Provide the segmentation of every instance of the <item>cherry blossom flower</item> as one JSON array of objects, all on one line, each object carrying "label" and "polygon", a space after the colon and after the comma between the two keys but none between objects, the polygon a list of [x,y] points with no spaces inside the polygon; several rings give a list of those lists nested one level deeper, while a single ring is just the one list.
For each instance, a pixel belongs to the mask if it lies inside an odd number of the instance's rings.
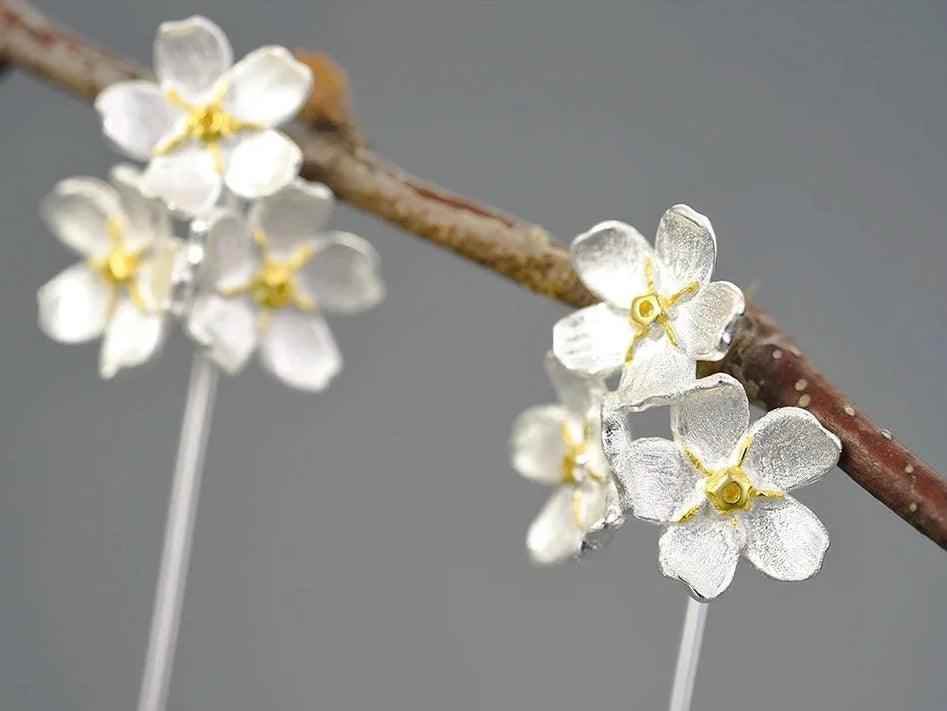
[{"label": "cherry blossom flower", "polygon": [[542,565],[557,563],[599,546],[622,521],[617,491],[601,447],[601,399],[605,392],[604,383],[597,379],[580,375],[566,370],[550,352],[546,358],[546,368],[559,397],[560,403],[532,407],[521,414],[514,423],[511,443],[513,468],[525,477],[557,488],[530,528],[527,537],[527,546],[533,561]]},{"label": "cherry blossom flower", "polygon": [[117,83],[105,89],[95,100],[106,136],[129,157],[149,163],[142,180],[146,190],[165,201],[175,211],[189,215],[199,215],[216,205],[224,185],[240,197],[252,199],[272,194],[297,177],[302,155],[297,145],[276,128],[296,115],[311,91],[311,71],[282,47],[270,46],[257,49],[233,66],[232,46],[220,28],[205,18],[197,16],[181,21],[161,24],[154,45],[154,65],[158,83],[142,80]]},{"label": "cherry blossom flower", "polygon": [[660,220],[654,249],[632,226],[616,221],[601,223],[574,240],[571,248],[574,266],[584,284],[604,302],[582,309],[559,321],[554,328],[554,353],[567,368],[590,374],[605,375],[623,369],[619,386],[626,404],[633,407],[650,396],[673,392],[695,381],[697,360],[721,360],[729,347],[729,325],[745,310],[742,290],[727,281],[710,282],[716,258],[716,240],[710,220],[685,205],[675,205]]},{"label": "cherry blossom flower", "polygon": [[104,335],[100,359],[100,374],[109,379],[121,369],[144,363],[156,353],[165,337],[173,267],[181,243],[172,237],[169,215],[160,201],[147,197],[143,192],[140,173],[130,166],[116,166],[111,176],[114,187],[94,178],[78,177],[61,181],[43,203],[41,213],[54,234],[66,245],[80,254],[84,260],[62,272],[38,291],[39,325],[44,332],[55,340],[66,343],[81,343]]},{"label": "cherry blossom flower", "polygon": [[836,465],[841,452],[841,442],[807,410],[793,407],[774,409],[750,426],[748,401],[743,386],[729,375],[719,374],[698,380],[691,389],[649,401],[647,406],[671,404],[671,427],[675,441],[658,438],[633,439],[628,432],[628,410],[616,393],[607,396],[604,407],[604,449],[619,484],[623,507],[639,518],[659,523],[665,527],[659,543],[659,562],[664,575],[684,581],[699,600],[713,599],[730,585],[741,553],[765,574],[780,581],[804,581],[819,571],[829,543],[828,532],[816,516],[787,492],[817,481]]},{"label": "cherry blossom flower", "polygon": [[344,232],[319,232],[329,219],[334,196],[325,185],[297,180],[276,194],[253,203],[247,217],[236,211],[216,211],[199,227],[206,232],[207,249],[205,282],[191,309],[188,328],[193,336],[207,346],[210,357],[228,372],[235,373],[243,367],[254,350],[259,350],[263,366],[288,385],[307,390],[322,390],[341,369],[342,358],[322,313],[356,313],[374,306],[384,298],[384,287],[379,274],[379,258],[373,247],[362,238]]}]

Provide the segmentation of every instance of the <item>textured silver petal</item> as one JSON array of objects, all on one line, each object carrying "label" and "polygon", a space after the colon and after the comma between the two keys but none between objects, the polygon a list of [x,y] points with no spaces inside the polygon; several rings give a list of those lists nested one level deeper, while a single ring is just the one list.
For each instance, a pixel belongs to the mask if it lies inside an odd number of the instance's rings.
[{"label": "textured silver petal", "polygon": [[824,556],[829,546],[828,533],[821,521],[806,507],[791,497],[787,496],[781,499],[759,500],[744,518],[747,535],[747,542],[744,554],[761,572],[776,579],[786,581],[801,581],[813,576],[821,569]]},{"label": "textured silver petal", "polygon": [[688,388],[696,380],[696,361],[680,349],[672,345],[666,336],[648,337],[636,344],[632,361],[624,366],[617,392],[624,405],[636,411],[641,411],[648,408],[650,399],[678,393]]},{"label": "textured silver petal", "polygon": [[207,219],[200,222],[200,228],[204,236],[204,260],[202,266],[203,274],[208,285],[223,291],[244,288],[252,279],[260,264],[257,248],[253,242],[250,229],[242,214],[236,211],[216,210]]},{"label": "textured silver petal", "polygon": [[110,85],[96,97],[95,106],[101,117],[104,134],[118,149],[136,160],[147,161],[152,157],[155,148],[163,141],[175,134],[185,120],[184,112],[171,104],[158,86],[150,81],[128,81]]},{"label": "textured silver petal", "polygon": [[154,67],[163,89],[174,89],[186,100],[201,103],[210,98],[209,94],[217,81],[230,67],[233,59],[231,46],[225,34],[217,25],[204,17],[193,16],[184,20],[161,23],[154,45]]},{"label": "textured silver petal", "polygon": [[512,467],[524,477],[552,485],[559,484],[563,479],[563,470],[562,465],[566,446],[563,437],[563,427],[569,424],[570,416],[566,409],[558,405],[543,405],[530,408],[519,415],[514,422],[511,439]]},{"label": "textured silver petal", "polygon": [[596,410],[594,418],[598,418],[598,410],[606,390],[605,382],[600,378],[583,374],[579,372],[567,369],[556,357],[554,353],[550,351],[546,355],[544,362],[547,375],[552,383],[560,402],[575,416],[580,418],[588,416],[591,410]]},{"label": "textured silver petal", "polygon": [[602,517],[589,528],[584,537],[580,554],[583,555],[600,550],[610,542],[616,530],[624,524],[624,517],[620,500],[620,495],[614,480],[610,480],[605,486],[605,509]]},{"label": "textured silver petal", "polygon": [[120,164],[112,168],[110,175],[111,181],[117,192],[127,223],[123,239],[126,247],[137,251],[156,241],[168,238],[172,235],[170,214],[161,201],[145,194],[143,190],[141,171],[135,167],[127,164]]},{"label": "textured silver petal", "polygon": [[841,444],[838,438],[823,427],[812,413],[801,408],[789,407],[772,410],[754,424],[750,430],[752,441],[743,464],[744,469],[757,487],[762,489],[773,488],[784,491],[812,483],[826,474],[837,464],[841,451]]},{"label": "textured silver petal", "polygon": [[726,337],[730,324],[744,312],[745,303],[742,291],[730,282],[717,281],[709,284],[703,288],[692,298],[679,306],[673,324],[681,343],[690,356],[698,360],[718,360],[723,358],[729,348],[730,340]]},{"label": "textured silver petal", "polygon": [[576,556],[581,551],[585,531],[577,525],[573,508],[574,489],[570,486],[563,486],[555,491],[530,527],[527,536],[527,547],[532,561],[538,565],[550,565],[562,562]]},{"label": "textured silver petal", "polygon": [[109,320],[110,307],[114,297],[113,288],[84,261],[67,268],[39,289],[37,297],[39,326],[44,333],[54,340],[64,343],[80,343],[96,338],[102,334]]},{"label": "textured silver petal", "polygon": [[191,336],[207,349],[208,356],[229,374],[235,374],[243,368],[257,345],[257,314],[249,299],[243,298],[226,299],[212,294],[204,294],[195,300],[189,313],[188,330]]},{"label": "textured silver petal", "polygon": [[302,163],[302,154],[299,146],[278,130],[269,129],[250,134],[244,138],[237,139],[228,160],[224,180],[227,187],[237,195],[248,200],[271,196],[292,183],[297,176]]},{"label": "textured silver petal", "polygon": [[645,238],[632,226],[618,221],[607,221],[597,225],[587,232],[575,238],[571,247],[573,264],[583,283],[594,293],[604,300],[619,308],[628,309],[633,299],[647,291],[645,262],[654,256],[654,251]]},{"label": "textured silver petal", "polygon": [[312,76],[308,67],[295,59],[289,51],[282,47],[269,46],[257,49],[238,62],[227,74],[229,90],[223,104],[231,114],[241,120],[259,126],[276,126],[293,118],[303,105],[311,90]]},{"label": "textured silver petal", "polygon": [[556,356],[565,367],[588,374],[597,375],[609,374],[623,365],[634,333],[626,313],[603,303],[579,310],[557,322],[553,331],[553,350]]},{"label": "textured silver petal", "polygon": [[144,313],[129,299],[121,298],[106,328],[100,353],[100,374],[102,378],[109,379],[125,368],[141,365],[155,356],[164,341],[166,334],[164,319],[160,314]]},{"label": "textured silver petal", "polygon": [[659,261],[659,278],[660,288],[665,292],[674,292],[695,281],[702,285],[708,282],[715,266],[716,256],[716,240],[710,220],[686,205],[678,204],[666,211],[659,224],[656,240],[656,251]]},{"label": "textured silver petal", "polygon": [[267,327],[260,340],[260,355],[263,366],[286,384],[303,390],[318,391],[325,389],[342,368],[342,356],[324,318],[288,309],[283,309],[272,314]]},{"label": "textured silver petal", "polygon": [[716,374],[696,381],[692,389],[674,403],[671,409],[671,428],[676,441],[685,449],[695,454],[704,466],[713,470],[732,464],[737,446],[747,431],[749,420],[749,405],[744,389],[740,383],[727,374]]},{"label": "textured silver petal", "polygon": [[614,475],[621,484],[622,509],[630,509],[637,518],[656,522],[667,523],[676,521],[704,501],[704,495],[698,487],[700,476],[684,458],[679,446],[674,442],[659,438],[641,438],[621,446],[615,446],[620,442],[611,438],[606,442],[607,453]]},{"label": "textured silver petal", "polygon": [[110,185],[94,178],[78,177],[61,180],[41,203],[41,215],[53,233],[65,244],[85,257],[100,258],[106,256],[111,248],[108,224],[113,220],[123,220],[123,215],[117,193]]},{"label": "textured silver petal", "polygon": [[222,182],[210,152],[191,146],[180,149],[169,155],[158,156],[152,159],[142,176],[142,187],[148,195],[162,199],[173,212],[182,217],[202,216],[214,207],[221,195]]},{"label": "textured silver petal", "polygon": [[745,533],[738,518],[723,518],[711,513],[699,513],[691,520],[682,524],[673,524],[666,529],[659,541],[659,564],[664,575],[684,582],[698,600],[709,600],[715,598],[727,589],[733,578],[740,554],[745,542]]},{"label": "textured silver petal", "polygon": [[378,305],[384,299],[385,289],[380,274],[380,257],[372,245],[362,238],[348,233],[334,232],[314,243],[315,254],[299,272],[297,277],[307,292],[324,311],[349,314],[363,311]]},{"label": "textured silver petal", "polygon": [[261,230],[266,236],[269,249],[275,258],[288,259],[298,247],[313,240],[320,235],[331,216],[334,204],[334,197],[330,189],[323,184],[297,179],[274,194],[256,201],[250,209],[249,218],[252,230]]}]

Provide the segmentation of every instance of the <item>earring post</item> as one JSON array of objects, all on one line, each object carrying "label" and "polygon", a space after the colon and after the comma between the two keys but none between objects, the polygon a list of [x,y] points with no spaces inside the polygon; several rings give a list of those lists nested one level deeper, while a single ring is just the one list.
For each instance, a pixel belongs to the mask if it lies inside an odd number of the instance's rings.
[{"label": "earring post", "polygon": [[708,609],[708,604],[689,597],[682,632],[670,701],[669,711],[690,711]]},{"label": "earring post", "polygon": [[196,353],[192,364],[187,397],[182,423],[173,482],[169,500],[160,568],[155,594],[149,638],[138,703],[138,711],[165,711],[176,646],[193,538],[194,526],[202,477],[205,451],[212,417],[218,374],[216,367],[201,353]]}]

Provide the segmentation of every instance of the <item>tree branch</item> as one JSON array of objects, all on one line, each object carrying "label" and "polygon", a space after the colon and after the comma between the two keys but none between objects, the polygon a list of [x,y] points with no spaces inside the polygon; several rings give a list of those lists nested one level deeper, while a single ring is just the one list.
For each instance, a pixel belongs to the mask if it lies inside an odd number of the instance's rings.
[{"label": "tree branch", "polygon": [[[301,121],[289,130],[304,152],[304,176],[327,183],[340,199],[503,275],[537,293],[576,307],[592,304],[596,299],[580,282],[571,266],[568,251],[539,227],[407,175],[364,146],[349,108],[346,75],[324,55],[299,54],[314,70],[316,82],[313,98]],[[701,363],[702,375],[717,370],[727,371],[743,383],[750,398],[769,409],[790,405],[808,408],[843,441],[841,468],[867,491],[941,547],[947,548],[947,484],[932,468],[861,414],[809,361],[766,313],[750,303],[728,356],[719,363]],[[50,22],[22,0],[0,0],[0,62],[26,69],[53,84],[89,100],[113,82],[149,74],[137,66],[96,47],[71,32]]]}]

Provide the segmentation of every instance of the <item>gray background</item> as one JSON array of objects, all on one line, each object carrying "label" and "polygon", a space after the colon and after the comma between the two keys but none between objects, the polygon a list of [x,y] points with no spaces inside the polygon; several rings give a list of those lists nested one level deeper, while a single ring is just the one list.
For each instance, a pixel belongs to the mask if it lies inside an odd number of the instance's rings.
[{"label": "gray background", "polygon": [[[363,127],[381,151],[407,169],[540,222],[564,240],[604,218],[628,219],[650,235],[665,207],[684,200],[713,218],[721,248],[718,273],[750,288],[855,402],[935,464],[947,468],[944,428],[945,294],[945,5],[940,2],[688,2],[412,1],[107,3],[49,0],[40,6],[106,45],[145,62],[157,23],[201,10],[223,24],[239,55],[268,41],[328,50],[350,70]],[[657,528],[632,521],[602,555],[581,564],[540,571],[528,566],[521,539],[548,492],[511,474],[505,450],[510,422],[521,409],[552,398],[540,362],[562,308],[343,206],[335,224],[368,236],[381,250],[391,298],[375,312],[333,323],[348,364],[330,392],[314,396],[289,391],[254,367],[220,387],[170,709],[203,711],[419,709],[661,709],[667,702],[685,590],[655,572]],[[103,175],[112,161],[90,107],[16,73],[0,83],[2,399],[0,418],[3,494],[0,512],[0,704],[4,709],[110,711],[134,707],[191,349],[178,334],[158,363],[104,385],[96,377],[97,347],[65,347],[46,340],[35,325],[35,290],[73,259],[39,224],[35,204],[58,179],[75,174]],[[942,709],[947,698],[944,555],[838,472],[800,497],[826,521],[834,541],[822,575],[805,584],[777,584],[742,564],[730,593],[712,606],[697,690],[697,709]]]}]

